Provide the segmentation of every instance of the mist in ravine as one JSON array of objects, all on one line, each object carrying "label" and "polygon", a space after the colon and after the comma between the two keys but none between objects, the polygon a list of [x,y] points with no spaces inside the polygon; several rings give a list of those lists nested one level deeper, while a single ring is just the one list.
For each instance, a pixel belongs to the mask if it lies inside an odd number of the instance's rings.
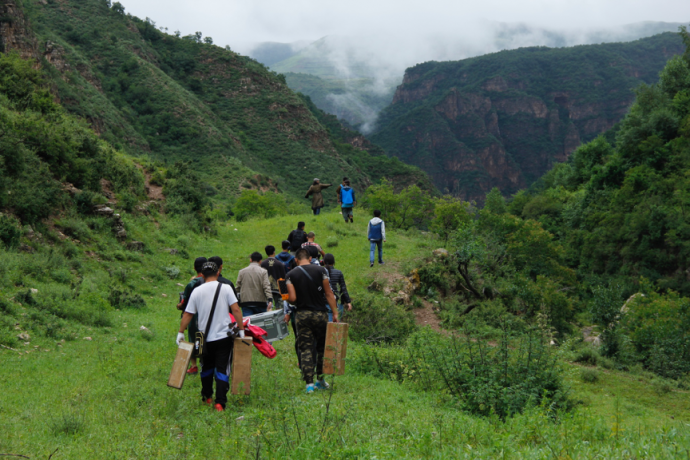
[{"label": "mist in ravine", "polygon": [[[406,68],[428,61],[456,60],[498,51],[528,46],[545,46],[556,47],[607,42],[629,41],[667,31],[677,31],[681,21],[690,20],[690,2],[675,0],[608,0],[575,2],[563,0],[510,2],[506,0],[490,0],[472,3],[437,0],[322,2],[310,0],[248,2],[211,0],[192,2],[188,0],[141,0],[123,3],[133,15],[150,18],[170,31],[179,30],[184,35],[200,31],[218,44],[255,58],[277,72],[287,74],[289,86],[311,96],[318,106],[344,119],[366,133],[376,129],[375,121],[381,109],[390,103],[395,87],[401,83]],[[323,81],[307,80],[299,75],[313,75]]]}]

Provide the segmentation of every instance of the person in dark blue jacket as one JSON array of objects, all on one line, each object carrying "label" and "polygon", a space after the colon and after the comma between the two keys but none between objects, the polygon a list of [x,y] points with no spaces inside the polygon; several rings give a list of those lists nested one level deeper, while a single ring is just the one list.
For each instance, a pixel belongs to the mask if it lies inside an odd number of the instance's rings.
[{"label": "person in dark blue jacket", "polygon": [[378,247],[378,260],[379,264],[384,264],[382,257],[382,244],[386,241],[385,230],[385,222],[380,218],[381,214],[380,210],[374,210],[374,217],[369,221],[367,232],[370,243],[370,267],[373,267],[376,247]]}]

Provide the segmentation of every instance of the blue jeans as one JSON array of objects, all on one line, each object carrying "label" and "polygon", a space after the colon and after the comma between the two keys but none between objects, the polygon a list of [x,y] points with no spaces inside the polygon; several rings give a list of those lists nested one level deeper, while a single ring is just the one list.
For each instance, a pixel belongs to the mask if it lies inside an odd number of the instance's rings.
[{"label": "blue jeans", "polygon": [[243,317],[245,317],[257,314],[267,312],[267,306],[265,305],[262,306],[258,305],[253,305],[249,302],[244,305],[240,304],[241,309]]},{"label": "blue jeans", "polygon": [[[339,313],[339,320],[342,320],[342,315],[344,310],[344,306],[342,304],[338,303],[337,305]],[[328,321],[331,322],[333,321],[333,316],[332,311],[330,305],[326,304],[327,308],[329,312],[328,315]]]},{"label": "blue jeans", "polygon": [[321,207],[317,207],[319,208],[312,208],[313,210],[313,215],[319,215],[321,211]]},{"label": "blue jeans", "polygon": [[379,263],[383,263],[382,256],[382,240],[375,240],[371,241],[370,239],[370,263],[374,264],[375,256],[375,251],[377,246],[378,248],[378,259]]}]

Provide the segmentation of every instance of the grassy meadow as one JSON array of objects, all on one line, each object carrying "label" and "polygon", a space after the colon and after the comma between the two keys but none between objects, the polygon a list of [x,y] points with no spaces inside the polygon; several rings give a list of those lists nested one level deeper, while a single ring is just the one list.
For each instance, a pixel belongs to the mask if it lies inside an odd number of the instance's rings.
[{"label": "grassy meadow", "polygon": [[[31,256],[9,251],[1,252],[0,274],[5,310],[13,313],[13,333],[27,332],[31,340],[18,340],[0,349],[3,370],[0,374],[0,417],[3,421],[0,453],[56,459],[318,458],[557,458],[690,458],[690,398],[688,392],[658,385],[648,374],[566,365],[566,378],[577,406],[571,413],[557,414],[542,406],[503,421],[495,417],[475,417],[460,410],[448,394],[424,391],[418,384],[373,378],[361,370],[366,343],[350,340],[346,375],[331,380],[334,390],[306,396],[294,354],[292,336],[275,344],[279,355],[271,361],[254,352],[251,397],[231,397],[226,412],[218,413],[200,403],[198,376],[189,377],[181,391],[165,386],[176,350],[174,340],[180,317],[175,305],[182,285],[192,276],[193,257],[219,255],[224,259],[223,275],[235,281],[239,270],[247,265],[249,254],[269,244],[277,246],[302,219],[327,251],[336,255],[336,267],[344,272],[356,309],[366,309],[367,287],[375,280],[384,285],[423,261],[440,243],[427,233],[389,231],[383,266],[368,267],[368,244],[365,233],[368,216],[355,209],[355,225],[348,226],[331,210],[320,216],[303,215],[217,224],[216,235],[193,234],[181,221],[156,216],[123,216],[130,237],[146,244],[143,252],[121,250],[107,231],[88,230],[80,239],[85,252],[68,257],[53,254],[49,244]],[[146,306],[112,308],[101,299],[106,285],[143,297]],[[102,316],[92,319],[79,317],[80,305],[60,302],[60,290],[81,290],[78,302],[104,302]],[[17,300],[22,289],[35,289],[37,310],[25,294],[23,303]],[[61,313],[45,307],[52,298],[62,307]],[[42,266],[27,270],[29,258],[42,261]],[[597,374],[588,384],[582,380],[586,372]]]}]

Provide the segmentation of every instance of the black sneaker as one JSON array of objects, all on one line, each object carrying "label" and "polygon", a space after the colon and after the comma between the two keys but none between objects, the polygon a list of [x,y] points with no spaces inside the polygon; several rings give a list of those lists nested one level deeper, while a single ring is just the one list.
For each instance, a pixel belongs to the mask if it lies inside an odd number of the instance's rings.
[{"label": "black sneaker", "polygon": [[371,264],[370,262],[370,268],[374,266],[374,265],[373,261]]},{"label": "black sneaker", "polygon": [[381,261],[380,260],[379,265],[382,265],[386,262]]}]

